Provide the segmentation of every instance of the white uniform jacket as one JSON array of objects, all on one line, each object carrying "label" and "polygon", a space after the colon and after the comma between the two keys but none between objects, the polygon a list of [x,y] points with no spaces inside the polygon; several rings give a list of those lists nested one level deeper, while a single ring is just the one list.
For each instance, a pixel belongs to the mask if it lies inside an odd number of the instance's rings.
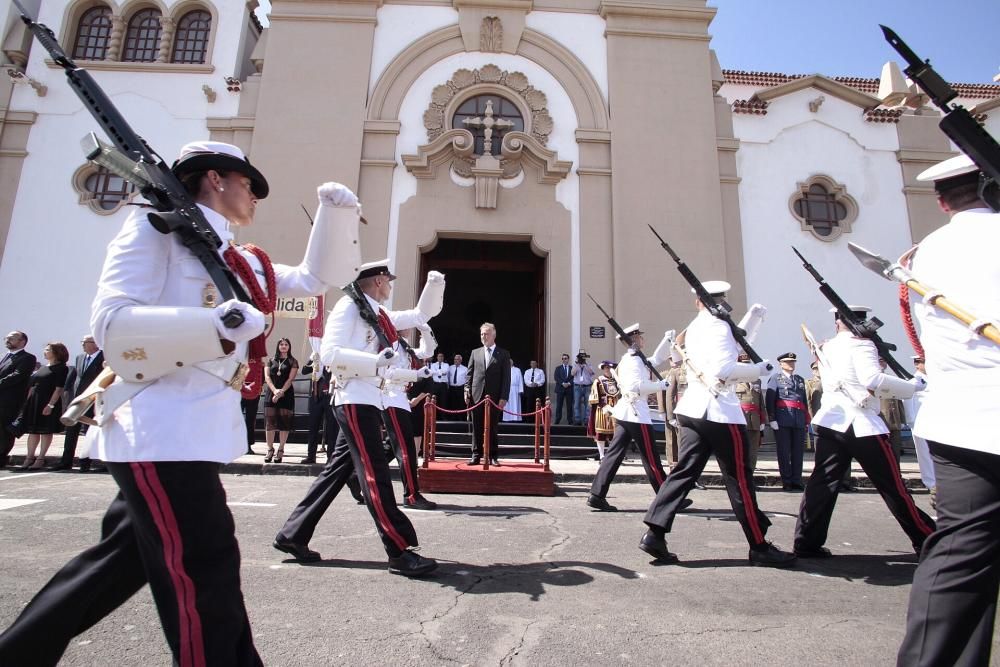
[{"label": "white uniform jacket", "polygon": [[[90,428],[91,457],[114,462],[151,461],[209,461],[227,463],[242,455],[246,448],[245,424],[240,408],[240,394],[217,377],[191,365],[155,381],[114,412],[114,417],[102,428]],[[148,209],[137,209],[128,217],[119,233],[110,243],[92,309],[91,326],[96,341],[103,349],[105,330],[119,308],[146,305],[201,307],[206,289],[213,284],[203,266],[179,241],[175,234],[164,235],[156,231],[147,219]],[[274,264],[277,290],[281,296],[308,296],[324,292],[328,287],[301,267]],[[199,205],[207,220],[223,242],[222,252],[233,238],[226,219],[212,209]],[[263,285],[263,269],[256,257],[244,251],[246,257]],[[240,361],[246,361],[247,343],[240,343],[230,356]]]},{"label": "white uniform jacket", "polygon": [[647,424],[651,423],[649,407],[647,401],[648,392],[640,392],[641,383],[654,379],[638,355],[633,354],[630,350],[623,355],[615,371],[621,396],[612,410],[612,416],[619,421]]},{"label": "white uniform jacket", "polygon": [[729,377],[738,361],[739,348],[727,324],[706,310],[701,310],[687,328],[685,352],[692,367],[687,372],[688,387],[674,409],[675,413],[698,419],[705,419],[713,422],[745,425],[746,421],[732,383],[726,383],[721,379]]},{"label": "white uniform jacket", "polygon": [[[344,296],[338,301],[328,317],[321,345],[320,355],[324,364],[331,365],[337,350],[343,348],[377,354],[381,349],[374,329],[362,320],[357,306],[350,297]],[[386,368],[379,368],[375,376],[344,379],[338,377],[334,391],[333,405],[355,404],[375,406],[382,410],[388,407],[396,407],[409,410],[409,402],[405,394],[406,382],[385,382]],[[401,311],[386,311],[390,320],[399,331],[426,324],[426,317],[417,309]],[[397,341],[393,346],[397,355],[390,367],[409,368],[408,358]],[[372,308],[377,314],[382,307],[373,299],[364,295]]]},{"label": "white uniform jacket", "polygon": [[869,387],[877,386],[879,377],[883,374],[879,365],[877,349],[870,340],[853,336],[850,332],[843,331],[820,346],[827,364],[822,370],[822,383],[823,391],[820,408],[813,417],[812,424],[825,427],[843,433],[853,426],[855,436],[860,437],[886,434],[890,431],[879,414],[880,401],[868,392]]},{"label": "white uniform jacket", "polygon": [[[996,428],[1000,418],[1000,346],[971,332],[965,325],[932,306],[917,301],[914,308],[925,353],[928,390],[914,426],[915,434],[931,441],[1000,455],[1000,434]],[[957,213],[948,224],[924,238],[915,254],[911,267],[915,277],[982,319],[997,322],[1000,318],[1000,266],[996,254],[1000,241],[1000,216],[984,208]]]}]

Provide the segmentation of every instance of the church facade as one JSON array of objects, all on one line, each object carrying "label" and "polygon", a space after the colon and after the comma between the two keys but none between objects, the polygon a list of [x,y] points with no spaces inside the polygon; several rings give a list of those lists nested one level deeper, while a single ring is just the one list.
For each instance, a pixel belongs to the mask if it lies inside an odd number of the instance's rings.
[{"label": "church facade", "polygon": [[[914,180],[918,172],[955,151],[937,127],[936,110],[881,107],[875,79],[723,70],[712,51],[711,24],[716,11],[703,0],[438,0],[275,0],[263,29],[244,0],[163,0],[40,2],[38,16],[96,77],[133,125],[170,162],[183,142],[206,137],[239,144],[271,182],[271,194],[258,208],[257,222],[239,238],[265,247],[276,261],[297,263],[304,248],[318,183],[335,179],[357,191],[364,205],[363,252],[366,261],[390,256],[397,277],[392,307],[412,307],[430,268],[448,275],[445,310],[432,324],[447,357],[475,347],[479,323],[492,320],[519,367],[534,359],[550,369],[562,353],[584,349],[596,359],[620,356],[620,346],[590,296],[625,325],[639,320],[654,343],[665,328],[683,328],[694,314],[693,295],[648,227],[654,227],[702,279],[726,279],[737,320],[750,302],[764,303],[769,311],[755,346],[768,359],[791,350],[808,357],[798,327],[805,322],[821,339],[833,330],[825,301],[790,249],[794,245],[824,274],[847,301],[870,304],[887,324],[882,336],[904,347],[894,287],[861,268],[845,248],[849,240],[894,258],[945,221],[928,186]],[[87,315],[105,246],[127,214],[131,194],[84,163],[77,141],[96,126],[44,52],[6,15],[4,56],[20,77],[7,78],[0,150],[0,308],[7,328],[25,329],[34,340],[76,340],[86,332]],[[961,100],[996,137],[1000,128],[1000,85],[957,85]],[[276,333],[304,340],[301,320],[280,320]]]}]

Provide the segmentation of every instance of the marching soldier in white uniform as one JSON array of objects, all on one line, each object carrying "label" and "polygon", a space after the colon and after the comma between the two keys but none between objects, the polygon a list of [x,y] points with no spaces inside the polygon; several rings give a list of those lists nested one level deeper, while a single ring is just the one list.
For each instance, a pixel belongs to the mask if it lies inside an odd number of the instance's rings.
[{"label": "marching soldier in white uniform", "polygon": [[[931,389],[922,403],[913,432],[927,440],[936,470],[938,529],[926,540],[911,590],[905,635],[898,657],[898,665],[989,665],[1000,582],[1000,438],[996,429],[1000,414],[1000,347],[926,302],[918,300],[914,305]],[[949,223],[931,234],[919,244],[910,267],[915,277],[995,326],[1000,316],[1000,266],[996,255],[1000,242],[1000,215],[986,208],[977,191],[980,172],[966,156],[959,156],[929,169],[917,178],[934,181],[941,208],[952,217]]]},{"label": "marching soldier in white uniform", "polygon": [[[386,390],[430,375],[430,368],[410,369],[408,363],[398,364],[398,358],[406,356],[396,330],[419,327],[428,332],[427,321],[441,310],[445,277],[428,281],[415,309],[387,312],[380,304],[388,299],[395,276],[390,273],[388,259],[363,265],[355,278],[362,298],[391,346],[382,349],[376,330],[363,318],[359,305],[348,295],[340,299],[329,316],[321,346],[321,361],[331,366],[336,382],[334,394],[334,412],[341,428],[341,436],[329,462],[276,536],[273,547],[292,555],[301,563],[321,560],[321,554],[307,547],[318,522],[347,481],[357,471],[363,497],[388,555],[390,573],[418,577],[435,569],[436,561],[421,556],[411,549],[418,546],[417,535],[410,521],[396,505],[389,468],[385,458],[380,432],[383,418],[391,433],[395,423],[409,422],[410,414],[392,412],[386,419],[383,410],[398,410],[401,402],[391,396],[397,394],[406,402],[405,391]],[[413,479],[407,486],[404,469],[404,486],[419,499],[413,462]],[[412,426],[406,426],[410,433],[409,446],[412,450]],[[433,348],[433,340],[426,341]]]},{"label": "marching soldier in white uniform", "polygon": [[[639,355],[643,344],[643,333],[637,323],[623,329],[631,338],[629,349],[622,357],[616,369],[620,397],[614,407],[604,406],[615,419],[615,430],[593,482],[587,502],[588,507],[601,511],[617,511],[616,507],[607,502],[606,495],[631,443],[636,442],[649,484],[657,491],[667,477],[655,448],[647,395],[668,388],[668,380],[655,380]],[[674,333],[669,330],[649,361],[655,367],[666,362],[669,358]],[[628,345],[619,334],[618,339]]]},{"label": "marching soldier in white uniform", "polygon": [[[264,315],[278,296],[312,296],[349,280],[359,262],[357,198],[347,187],[331,182],[318,187],[320,202],[305,257],[299,267],[272,265],[260,249],[233,245],[233,227],[252,224],[257,201],[268,194],[267,182],[234,145],[206,141],[186,145],[173,168],[226,248],[224,255],[254,300],[254,305],[232,301],[215,305],[217,291],[205,268],[176,237],[156,231],[147,218],[148,208],[134,211],[109,247],[92,310],[91,328],[118,380],[97,397],[96,427],[87,435],[95,457],[105,461],[120,490],[103,519],[101,541],[72,560],[51,579],[0,638],[0,665],[56,664],[72,637],[94,625],[148,582],[176,665],[260,665],[240,589],[240,553],[218,468],[246,451],[246,432],[240,409],[241,368],[247,360],[248,340],[263,345]],[[243,314],[243,324],[226,328],[221,317],[234,308]]]},{"label": "marching soldier in white uniform", "polygon": [[[638,546],[659,561],[666,563],[677,562],[676,555],[668,551],[665,536],[688,493],[694,486],[710,455],[714,454],[718,462],[733,510],[743,529],[750,546],[749,559],[753,565],[787,567],[795,561],[794,555],[779,549],[765,539],[769,521],[757,504],[750,460],[745,418],[733,386],[736,382],[756,380],[769,372],[767,361],[756,364],[738,362],[739,348],[728,325],[714,316],[696,299],[697,315],[686,330],[685,347],[689,386],[675,409],[681,432],[680,458],[643,519],[648,527]],[[723,297],[731,285],[723,281],[703,282],[706,292],[715,297]],[[763,308],[756,305],[750,312],[762,312]]]},{"label": "marching soldier in white uniform", "polygon": [[[888,437],[889,429],[879,415],[880,398],[907,398],[924,387],[922,379],[905,380],[883,373],[879,365],[877,348],[870,340],[853,335],[833,308],[835,316],[837,336],[818,347],[823,391],[820,408],[811,422],[817,427],[814,470],[807,483],[795,531],[794,552],[802,558],[824,558],[832,555],[824,545],[844,473],[852,458],[857,460],[910,540],[918,554],[926,538],[934,528],[934,521],[916,506],[902,479],[897,461]],[[851,310],[858,319],[865,319],[870,308],[851,305]]]}]

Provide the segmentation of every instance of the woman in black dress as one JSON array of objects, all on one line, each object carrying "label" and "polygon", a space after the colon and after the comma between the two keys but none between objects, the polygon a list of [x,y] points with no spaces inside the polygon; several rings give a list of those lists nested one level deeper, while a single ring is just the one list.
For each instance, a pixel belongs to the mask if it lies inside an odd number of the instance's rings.
[{"label": "woman in black dress", "polygon": [[[60,421],[62,412],[60,400],[68,373],[67,363],[69,355],[66,346],[58,342],[53,342],[46,345],[43,352],[47,365],[40,367],[30,378],[28,396],[21,413],[21,421],[25,433],[29,434],[27,442],[27,454],[20,468],[36,470],[44,468],[46,464],[45,456],[51,443],[53,434],[62,432],[64,427]],[[40,443],[40,451],[36,458],[35,453]]]},{"label": "woman in black dress", "polygon": [[[289,339],[283,338],[278,341],[275,356],[264,366],[264,380],[267,387],[265,405],[265,430],[267,449],[265,462],[270,463],[273,459],[277,464],[282,461],[284,447],[292,427],[294,414],[294,399],[293,382],[298,372],[299,364],[291,354],[291,344]],[[279,432],[279,446],[276,454],[273,447],[275,430]]]}]

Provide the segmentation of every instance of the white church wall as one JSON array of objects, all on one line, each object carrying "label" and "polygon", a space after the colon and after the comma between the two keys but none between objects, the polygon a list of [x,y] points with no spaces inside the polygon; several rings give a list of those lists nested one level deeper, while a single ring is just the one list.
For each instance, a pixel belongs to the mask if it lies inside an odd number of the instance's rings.
[{"label": "white church wall", "polygon": [[[807,360],[810,356],[799,330],[804,322],[820,340],[832,336],[832,317],[827,311],[829,304],[819,292],[817,283],[805,272],[790,246],[795,246],[822,273],[847,302],[870,305],[885,323],[881,336],[899,346],[899,356],[906,364],[909,351],[898,316],[896,287],[860,266],[846,247],[851,241],[896,259],[911,243],[899,164],[894,153],[898,145],[894,125],[864,122],[860,108],[828,95],[817,113],[810,112],[806,103],[821,93],[806,89],[772,101],[766,116],[734,115],[735,131],[741,142],[737,153],[748,301],[764,303],[769,313],[755,345],[762,356],[773,359],[782,352],[793,351]],[[832,242],[822,241],[802,229],[789,208],[789,198],[798,190],[798,183],[820,173],[843,185],[858,204],[858,215],[850,231]],[[800,372],[808,377],[808,364],[801,364]]]},{"label": "white church wall", "polygon": [[[79,140],[91,130],[107,141],[99,127],[70,88],[61,69],[50,69],[42,60],[49,55],[35,43],[30,56],[26,74],[48,86],[46,97],[39,97],[27,86],[15,91],[11,109],[39,114],[31,131],[0,273],[0,328],[25,330],[30,336],[30,349],[37,352],[46,340],[63,340],[75,354],[80,337],[88,332],[90,306],[108,242],[115,235],[132,207],[124,207],[113,215],[99,215],[83,204],[72,184],[73,173],[85,163]],[[133,128],[170,164],[184,143],[209,137],[205,117],[236,115],[238,95],[226,92],[223,77],[233,72],[245,5],[241,0],[215,2],[219,13],[210,74],[119,71],[92,71],[94,77]],[[63,3],[49,2],[43,6],[39,21],[51,26],[61,26]],[[216,103],[209,103],[201,88],[205,83],[217,91]]]},{"label": "white church wall", "polygon": [[606,27],[604,19],[595,14],[534,11],[526,15],[526,26],[554,39],[574,53],[580,60],[593,77],[601,91],[603,98],[608,101],[607,39],[604,34]]},{"label": "white church wall", "polygon": [[369,91],[372,91],[379,78],[395,57],[417,39],[442,28],[458,24],[458,11],[452,8],[442,7],[399,5],[383,5],[377,11],[377,22],[374,37],[371,62]]},{"label": "white church wall", "polygon": [[[396,160],[391,197],[387,256],[396,259],[400,206],[417,192],[416,179],[402,165],[402,154],[416,154],[418,145],[427,144],[427,135],[423,123],[423,115],[430,101],[432,88],[449,80],[454,72],[459,68],[475,69],[491,63],[507,71],[519,71],[525,74],[533,87],[545,93],[549,112],[554,120],[554,126],[546,147],[556,151],[560,160],[567,160],[573,162],[574,170],[556,188],[556,199],[571,213],[572,263],[572,321],[578,321],[580,310],[580,291],[579,184],[575,169],[579,162],[578,146],[575,140],[576,118],[570,98],[552,75],[536,64],[520,56],[505,54],[473,52],[454,55],[436,63],[420,75],[407,93],[400,108],[399,117],[401,127],[396,146]],[[506,190],[501,194],[500,207],[504,198],[517,195],[516,188]],[[579,347],[580,341],[575,338],[571,345],[575,349]],[[579,332],[574,327],[574,336],[579,337]]]}]

